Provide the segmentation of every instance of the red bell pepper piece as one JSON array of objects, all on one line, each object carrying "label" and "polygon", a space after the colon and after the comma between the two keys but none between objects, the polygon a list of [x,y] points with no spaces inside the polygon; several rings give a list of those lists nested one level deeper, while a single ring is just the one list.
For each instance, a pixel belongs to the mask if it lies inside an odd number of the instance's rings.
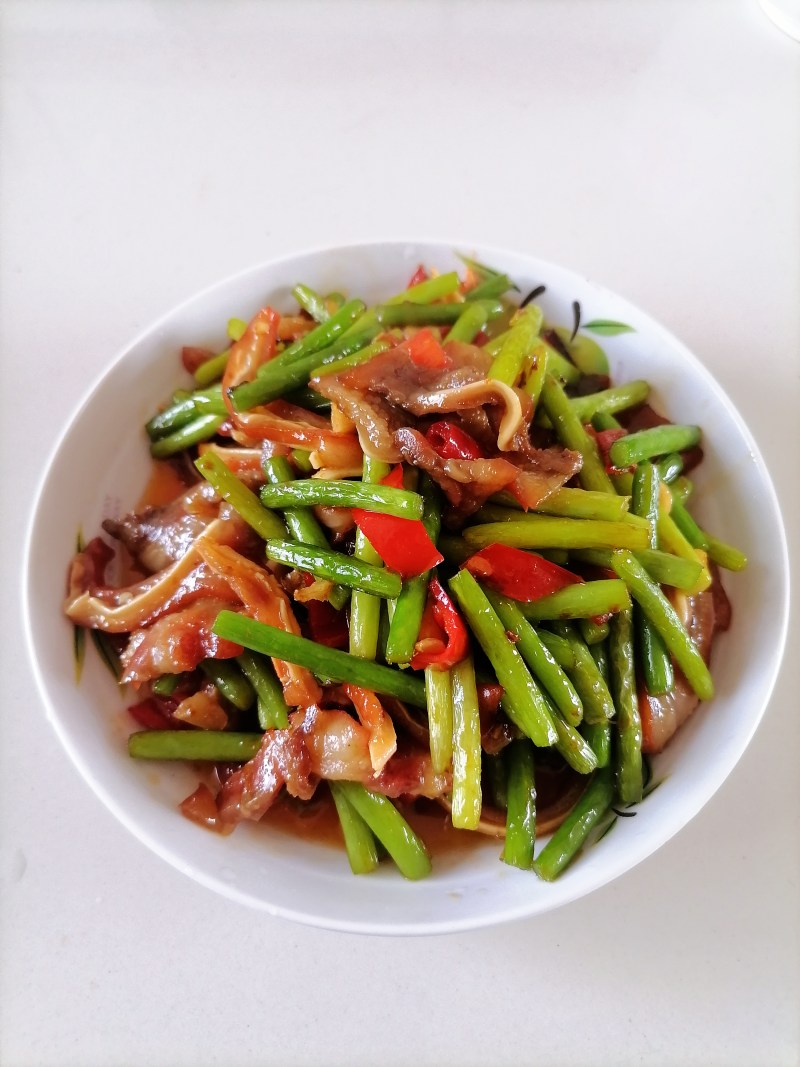
[{"label": "red bell pepper piece", "polygon": [[[412,656],[411,668],[420,670],[430,666],[446,670],[462,660],[468,653],[468,636],[466,627],[452,601],[435,576],[429,583],[426,610],[417,644],[424,646]],[[443,636],[436,645],[431,637],[432,622]]]},{"label": "red bell pepper piece", "polygon": [[435,422],[431,425],[425,435],[426,439],[440,457],[446,459],[454,459],[471,460],[484,458],[484,454],[478,442],[469,434],[452,422],[445,420]]},{"label": "red bell pepper piece", "polygon": [[[438,551],[421,520],[411,520],[356,508],[352,510],[353,520],[387,566],[405,578],[418,576],[443,561],[443,557]],[[397,465],[380,484],[402,489],[402,465]]]},{"label": "red bell pepper piece", "polygon": [[430,329],[424,327],[405,342],[411,359],[414,364],[420,367],[436,369],[441,369],[449,366],[450,360],[440,342]]},{"label": "red bell pepper piece", "polygon": [[580,577],[540,556],[509,546],[493,543],[470,557],[464,565],[468,571],[495,591],[518,601],[531,602],[553,593],[569,585],[583,582]]}]

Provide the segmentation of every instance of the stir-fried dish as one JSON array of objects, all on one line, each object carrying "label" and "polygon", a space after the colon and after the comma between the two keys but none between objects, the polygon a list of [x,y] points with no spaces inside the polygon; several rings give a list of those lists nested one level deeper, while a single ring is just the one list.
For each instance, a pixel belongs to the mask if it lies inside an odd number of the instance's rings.
[{"label": "stir-fried dish", "polygon": [[620,814],[633,814],[648,788],[648,754],[658,753],[713,689],[708,663],[715,634],[729,625],[730,611],[716,568],[742,569],[746,558],[699,526],[688,511],[692,468],[702,459],[700,428],[671,422],[651,408],[646,380],[612,385],[606,355],[593,337],[631,330],[623,324],[594,319],[581,329],[578,304],[573,329],[548,321],[537,302],[543,285],[520,301],[511,278],[468,259],[463,275],[418,269],[405,290],[377,306],[296,285],[294,309],[261,308],[249,323],[231,319],[225,352],[185,347],[181,358],[195,388],[179,390],[147,424],[158,494],[131,513],[103,523],[104,534],[79,547],[69,569],[66,613],[76,626],[76,649],[87,628],[124,685],[132,686],[130,756],[140,760],[182,760],[198,768],[199,786],[180,806],[186,818],[224,835],[243,820],[276,819],[281,811],[334,810],[352,871],[366,874],[386,855],[411,879],[429,873],[430,858],[415,818],[433,811],[458,830],[504,838],[502,860],[552,880]]}]

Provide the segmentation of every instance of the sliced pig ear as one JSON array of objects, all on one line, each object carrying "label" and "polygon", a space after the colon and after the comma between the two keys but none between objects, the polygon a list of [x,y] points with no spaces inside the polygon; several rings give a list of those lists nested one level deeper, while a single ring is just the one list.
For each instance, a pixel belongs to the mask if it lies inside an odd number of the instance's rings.
[{"label": "sliced pig ear", "polygon": [[266,441],[292,448],[299,448],[309,450],[318,455],[317,465],[343,468],[351,467],[363,460],[363,454],[355,434],[336,433],[328,426],[322,426],[294,417],[287,417],[287,410],[279,407],[274,411],[258,409],[235,416],[231,436],[244,446],[251,446]]},{"label": "sliced pig ear", "polygon": [[92,589],[106,584],[106,568],[114,557],[114,550],[98,537],[93,539],[73,557],[68,570],[67,581],[67,606]]},{"label": "sliced pig ear", "polygon": [[225,593],[218,582],[204,583],[208,575],[197,572],[201,563],[200,546],[216,540],[235,541],[245,526],[237,516],[230,515],[223,519],[215,519],[205,527],[189,547],[184,556],[171,566],[135,584],[119,589],[89,584],[85,552],[78,555],[73,562],[70,573],[70,588],[64,608],[68,617],[76,624],[113,633],[127,633],[149,624],[161,615],[205,594],[230,602],[235,598]]},{"label": "sliced pig ear", "polygon": [[457,391],[452,387],[485,383],[486,374],[491,364],[491,357],[480,348],[456,342],[444,344],[448,364],[440,368],[415,364],[410,358],[407,343],[389,339],[393,346],[373,356],[367,362],[315,378],[311,386],[330,400],[355,424],[363,451],[370,457],[395,464],[401,458],[393,441],[393,433],[398,427],[413,424],[413,416],[451,409],[422,405],[425,410],[418,410],[422,397],[432,395],[439,396]]},{"label": "sliced pig ear", "polygon": [[[579,453],[568,450],[550,449],[542,449],[542,469],[520,471],[509,489],[526,511],[535,508],[554,492],[564,486],[581,468],[581,458]],[[566,464],[557,463],[563,468],[560,470],[546,469],[551,455],[566,457]]]},{"label": "sliced pig ear", "polygon": [[480,407],[501,405],[504,409],[498,429],[497,445],[501,452],[513,449],[515,435],[526,422],[520,392],[501,382],[487,379],[453,388],[435,391],[419,392],[414,398],[408,409],[413,414],[419,416],[442,412],[447,413]]},{"label": "sliced pig ear", "polygon": [[219,500],[211,486],[204,482],[182,489],[178,478],[173,476],[166,488],[179,494],[167,504],[156,506],[147,506],[125,515],[119,520],[105,519],[102,524],[104,531],[123,544],[139,568],[149,574],[161,571],[183,557],[193,542],[219,513]]}]

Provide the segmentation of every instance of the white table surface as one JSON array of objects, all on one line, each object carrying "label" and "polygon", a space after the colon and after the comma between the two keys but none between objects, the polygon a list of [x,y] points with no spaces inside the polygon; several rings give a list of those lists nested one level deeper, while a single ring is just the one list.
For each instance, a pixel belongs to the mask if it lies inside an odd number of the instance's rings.
[{"label": "white table surface", "polygon": [[588,898],[535,920],[463,935],[393,940],[319,932],[247,910],[202,889],[152,855],[115,822],[74,771],[44,717],[21,641],[18,610],[21,551],[31,493],[60,428],[111,356],[155,317],[208,283],[255,262],[316,244],[409,235],[505,245],[565,263],[621,292],[670,326],[708,364],[751,427],[776,482],[793,549],[798,542],[800,47],[772,26],[753,2],[242,3],[4,2],[0,8],[2,136],[2,594],[0,1060],[5,1067],[299,1064],[789,1064],[798,1062],[798,805],[800,714],[796,619],[784,670],[760,730],[730,779],[692,824],[640,867]]}]

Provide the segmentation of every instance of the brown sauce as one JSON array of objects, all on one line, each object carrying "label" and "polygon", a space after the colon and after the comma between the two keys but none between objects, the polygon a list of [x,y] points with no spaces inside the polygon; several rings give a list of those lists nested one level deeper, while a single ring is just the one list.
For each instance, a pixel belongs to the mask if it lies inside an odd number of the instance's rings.
[{"label": "brown sauce", "polygon": [[[299,801],[283,793],[261,821],[279,832],[340,850],[345,847],[335,807],[329,791],[321,785],[311,802]],[[434,802],[420,801],[412,805],[393,801],[433,856],[466,848],[476,839],[473,833],[456,829],[452,826],[449,813]]]},{"label": "brown sauce", "polygon": [[150,476],[143,492],[134,509],[137,512],[148,506],[162,506],[170,503],[187,490],[186,482],[181,478],[174,464],[167,461],[153,460]]}]

